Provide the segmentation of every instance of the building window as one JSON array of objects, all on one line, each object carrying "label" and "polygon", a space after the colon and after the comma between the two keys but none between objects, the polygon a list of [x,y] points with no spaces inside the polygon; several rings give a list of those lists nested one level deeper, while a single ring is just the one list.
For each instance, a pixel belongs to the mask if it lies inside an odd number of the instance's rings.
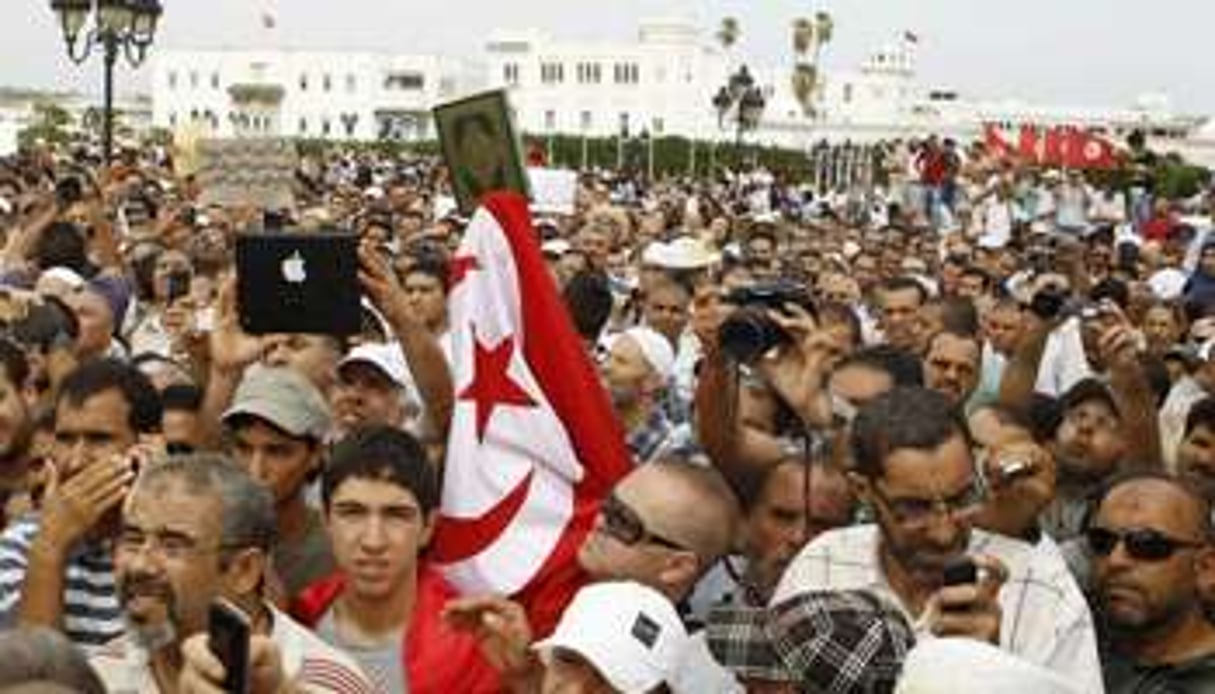
[{"label": "building window", "polygon": [[324,92],[330,92],[332,88],[332,82],[331,77],[328,73],[323,75],[322,87]]},{"label": "building window", "polygon": [[630,120],[628,112],[623,112],[619,114],[620,132],[626,138],[629,134],[629,122]]},{"label": "building window", "polygon": [[843,88],[843,102],[846,104],[851,103],[853,98],[853,85],[850,83],[846,83]]},{"label": "building window", "polygon": [[385,79],[384,86],[385,90],[423,90],[425,82],[424,77],[421,73],[399,73],[388,75]]},{"label": "building window", "polygon": [[169,116],[168,121],[171,128],[175,128],[177,124],[177,114],[172,112]]},{"label": "building window", "polygon": [[545,111],[545,129],[550,132],[556,128],[556,112],[552,110]]},{"label": "building window", "polygon": [[589,131],[592,126],[592,112],[585,110],[581,112],[580,119],[580,126],[582,131]]},{"label": "building window", "polygon": [[191,71],[189,75],[190,89],[197,89],[199,77],[197,71]]},{"label": "building window", "polygon": [[322,121],[322,136],[327,137],[331,134],[331,122],[328,118]]},{"label": "building window", "polygon": [[178,80],[178,77],[176,71],[170,71],[168,74],[168,85],[169,89],[176,89]]},{"label": "building window", "polygon": [[577,77],[579,83],[588,84],[598,84],[601,80],[601,66],[597,63],[579,63],[577,69]]},{"label": "building window", "polygon": [[306,117],[300,117],[298,124],[298,131],[300,135],[306,135],[308,131],[308,123]]},{"label": "building window", "polygon": [[306,74],[301,74],[299,81],[299,85],[300,91],[308,91],[308,78]]},{"label": "building window", "polygon": [[519,68],[517,63],[506,63],[503,68],[503,78],[505,83],[509,85],[517,85],[519,82]]},{"label": "building window", "polygon": [[217,90],[220,88],[220,76],[218,72],[213,72],[210,79],[211,87],[212,89]]},{"label": "building window", "polygon": [[640,70],[638,64],[632,64],[629,66],[631,74],[631,82],[634,84],[640,84]]},{"label": "building window", "polygon": [[345,79],[346,89],[347,93],[352,93],[356,91],[357,87],[357,81],[356,76],[352,74],[348,74]]},{"label": "building window", "polygon": [[639,80],[639,69],[636,64],[624,63],[618,63],[613,65],[613,74],[614,82],[618,84],[637,84]]},{"label": "building window", "polygon": [[563,82],[563,65],[560,63],[545,63],[541,65],[541,79],[544,84],[559,84]]}]

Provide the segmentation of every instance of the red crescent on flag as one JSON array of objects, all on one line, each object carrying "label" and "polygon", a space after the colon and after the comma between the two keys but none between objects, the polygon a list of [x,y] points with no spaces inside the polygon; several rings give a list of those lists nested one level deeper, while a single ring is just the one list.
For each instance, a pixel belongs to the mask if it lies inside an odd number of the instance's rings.
[{"label": "red crescent on flag", "polygon": [[485,513],[475,518],[455,518],[444,515],[437,524],[432,544],[432,558],[440,563],[452,563],[465,560],[482,552],[496,541],[517,515],[526,500],[535,472],[533,468],[514,488]]}]

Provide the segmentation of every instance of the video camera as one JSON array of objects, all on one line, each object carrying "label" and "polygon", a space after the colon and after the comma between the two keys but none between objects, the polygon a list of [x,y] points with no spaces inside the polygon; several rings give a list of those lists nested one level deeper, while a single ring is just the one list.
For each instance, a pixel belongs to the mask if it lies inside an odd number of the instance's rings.
[{"label": "video camera", "polygon": [[753,363],[773,348],[791,342],[790,336],[768,316],[768,310],[788,314],[787,305],[793,304],[801,307],[817,319],[816,311],[811,297],[802,285],[785,280],[778,280],[735,289],[724,298],[725,302],[739,307],[720,327],[718,337],[720,350],[729,358],[739,363],[749,364]]}]

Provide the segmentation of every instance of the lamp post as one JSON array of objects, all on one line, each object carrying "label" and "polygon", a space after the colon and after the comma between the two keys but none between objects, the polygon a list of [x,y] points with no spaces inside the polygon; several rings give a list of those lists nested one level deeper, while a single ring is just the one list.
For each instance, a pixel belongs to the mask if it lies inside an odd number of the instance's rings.
[{"label": "lamp post", "polygon": [[102,47],[104,63],[104,95],[102,133],[103,162],[107,165],[111,162],[113,129],[113,71],[119,55],[123,55],[130,66],[134,68],[142,64],[153,41],[158,21],[163,11],[160,0],[50,0],[51,9],[58,15],[69,58],[76,64],[84,64],[96,46]]},{"label": "lamp post", "polygon": [[717,112],[719,127],[725,129],[728,119],[735,126],[735,147],[741,157],[744,132],[757,129],[767,103],[762,90],[756,83],[744,64],[735,74],[730,75],[725,85],[721,86],[712,99],[712,105]]}]

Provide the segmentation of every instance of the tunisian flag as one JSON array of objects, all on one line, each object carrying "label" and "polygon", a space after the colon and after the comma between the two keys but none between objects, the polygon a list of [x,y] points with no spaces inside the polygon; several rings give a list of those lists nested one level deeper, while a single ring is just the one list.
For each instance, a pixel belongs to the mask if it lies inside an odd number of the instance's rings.
[{"label": "tunisian flag", "polygon": [[623,436],[606,395],[546,267],[530,219],[527,200],[518,194],[504,192],[487,195],[472,219],[452,264],[449,305],[456,404],[449,438],[440,509],[432,556],[461,592],[512,595],[526,606],[536,634],[549,633],[569,600],[586,579],[577,567],[576,553],[591,528],[600,502],[618,479],[632,467]]}]

